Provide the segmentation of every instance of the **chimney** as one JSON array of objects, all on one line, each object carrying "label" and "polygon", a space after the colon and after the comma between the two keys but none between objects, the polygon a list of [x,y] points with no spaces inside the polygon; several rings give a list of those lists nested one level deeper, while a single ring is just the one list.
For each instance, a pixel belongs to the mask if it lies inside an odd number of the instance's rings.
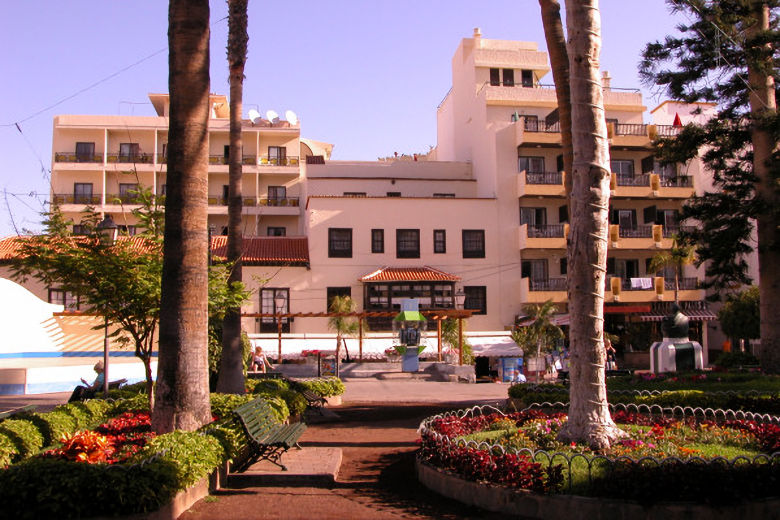
[{"label": "chimney", "polygon": [[481,48],[481,30],[479,27],[475,27],[473,31],[473,36],[474,44],[475,48]]},{"label": "chimney", "polygon": [[609,73],[609,71],[602,71],[602,86],[604,90],[610,90],[611,86],[611,79],[612,79]]}]

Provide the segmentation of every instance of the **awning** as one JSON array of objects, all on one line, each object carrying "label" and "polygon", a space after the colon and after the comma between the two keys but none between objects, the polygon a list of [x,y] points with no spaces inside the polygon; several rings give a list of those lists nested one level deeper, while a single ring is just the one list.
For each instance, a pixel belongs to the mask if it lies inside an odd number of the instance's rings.
[{"label": "awning", "polygon": [[401,311],[394,319],[394,321],[413,321],[422,322],[427,320],[419,311]]},{"label": "awning", "polygon": [[507,332],[506,335],[482,336],[471,336],[467,337],[469,343],[471,343],[473,355],[477,356],[496,357],[523,357],[523,350],[514,342]]},{"label": "awning", "polygon": [[[686,305],[684,301],[680,309],[683,314],[688,317],[689,321],[711,321],[717,319],[717,317],[704,302],[689,302]],[[651,311],[644,313],[638,317],[639,321],[646,322],[660,321],[671,312],[671,303],[665,302],[661,304],[654,305]]]},{"label": "awning", "polygon": [[416,281],[447,282],[455,282],[460,280],[461,278],[429,266],[415,267],[389,267],[385,266],[360,278],[359,281],[364,282],[403,282]]},{"label": "awning", "polygon": [[604,305],[604,314],[627,314],[646,313],[651,312],[651,306],[648,304],[644,305]]}]

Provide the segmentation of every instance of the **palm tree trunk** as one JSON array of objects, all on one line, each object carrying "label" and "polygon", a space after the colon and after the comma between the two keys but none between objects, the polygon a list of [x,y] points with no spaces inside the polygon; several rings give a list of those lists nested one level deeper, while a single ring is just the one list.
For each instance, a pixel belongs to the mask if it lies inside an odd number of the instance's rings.
[{"label": "palm tree trunk", "polygon": [[152,417],[153,430],[161,434],[177,429],[195,430],[210,420],[207,347],[208,337],[207,211],[208,163],[209,75],[209,0],[171,0],[169,6],[169,80],[170,106],[167,178],[168,186],[165,211],[165,231],[160,318],[159,356],[155,406]]},{"label": "palm tree trunk", "polygon": [[584,442],[596,449],[606,448],[622,434],[611,419],[607,403],[605,376],[606,354],[603,339],[603,312],[607,249],[608,208],[610,191],[609,154],[599,67],[601,36],[600,19],[597,0],[566,0],[569,66],[571,82],[572,126],[573,153],[571,206],[572,210],[568,252],[570,270],[568,286],[571,322],[570,328],[571,356],[569,418],[560,436],[563,440]]},{"label": "palm tree trunk", "polygon": [[[780,228],[777,224],[777,209],[780,205],[780,193],[772,169],[772,154],[778,145],[766,123],[776,115],[775,82],[771,72],[775,70],[771,43],[765,43],[762,48],[763,54],[747,61],[750,90],[749,103],[754,118],[763,122],[751,126],[754,157],[753,161],[754,173],[757,177],[756,192],[765,209],[758,216],[757,223],[760,303],[760,329],[761,343],[760,358],[763,371],[780,374],[780,322],[777,318],[777,310],[780,306],[780,246]],[[748,38],[753,39],[770,28],[770,11],[766,0],[751,0],[751,7],[755,21],[748,29]]]},{"label": "palm tree trunk", "polygon": [[[247,51],[247,8],[248,0],[229,0],[229,21],[228,50],[230,97],[230,137],[227,259],[232,265],[228,283],[242,282],[242,227],[241,218],[243,197],[242,192],[242,110],[244,73]],[[245,392],[245,384],[243,370],[243,347],[241,339],[241,308],[227,309],[223,322],[222,343],[222,353],[217,388],[217,392],[240,394]]]}]

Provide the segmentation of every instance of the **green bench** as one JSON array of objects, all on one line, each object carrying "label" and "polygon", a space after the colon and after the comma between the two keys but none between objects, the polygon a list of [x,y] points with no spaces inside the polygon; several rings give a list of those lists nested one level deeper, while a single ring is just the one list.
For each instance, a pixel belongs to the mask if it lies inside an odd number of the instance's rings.
[{"label": "green bench", "polygon": [[267,460],[286,471],[286,467],[279,462],[281,456],[293,446],[300,448],[298,440],[306,428],[305,423],[282,424],[278,423],[271,407],[263,398],[257,398],[233,409],[234,416],[241,424],[248,438],[247,454],[236,467],[236,472],[243,472],[256,462],[260,460]]},{"label": "green bench", "polygon": [[298,391],[304,398],[307,402],[307,406],[313,409],[317,409],[321,416],[323,413],[323,406],[327,403],[327,399],[314,392],[310,390],[304,389],[300,389],[296,391]]}]

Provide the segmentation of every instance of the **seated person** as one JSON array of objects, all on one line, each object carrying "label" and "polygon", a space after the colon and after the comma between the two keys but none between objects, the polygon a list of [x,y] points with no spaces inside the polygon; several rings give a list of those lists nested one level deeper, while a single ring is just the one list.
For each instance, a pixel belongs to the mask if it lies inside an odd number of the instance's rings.
[{"label": "seated person", "polygon": [[272,366],[263,352],[262,347],[258,346],[254,348],[255,350],[250,368],[251,371],[259,371],[266,374],[267,369],[272,370],[274,366]]},{"label": "seated person", "polygon": [[104,362],[101,360],[96,363],[93,368],[98,375],[92,384],[89,384],[85,379],[81,378],[83,385],[80,385],[75,388],[68,402],[78,401],[94,397],[97,391],[103,388],[105,379],[105,371]]}]

